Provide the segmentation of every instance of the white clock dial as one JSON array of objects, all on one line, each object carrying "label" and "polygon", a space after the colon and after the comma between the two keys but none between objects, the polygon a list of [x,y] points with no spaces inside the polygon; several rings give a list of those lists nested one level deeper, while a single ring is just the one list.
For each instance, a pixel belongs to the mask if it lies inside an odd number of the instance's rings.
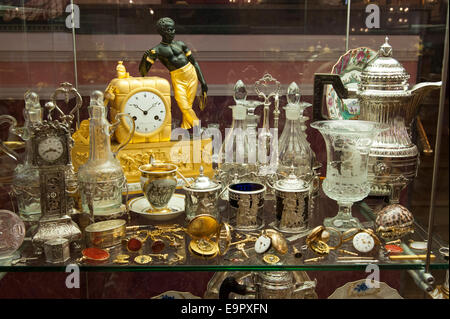
[{"label": "white clock dial", "polygon": [[52,162],[60,158],[63,153],[64,149],[63,144],[59,138],[55,136],[52,136],[47,138],[40,142],[38,146],[38,152],[41,157],[45,160],[49,162]]},{"label": "white clock dial", "polygon": [[267,236],[263,235],[262,235],[256,240],[255,245],[255,251],[258,253],[263,253],[267,251],[270,248],[271,244],[271,238]]},{"label": "white clock dial", "polygon": [[[143,134],[148,134],[156,130],[163,125],[166,115],[166,110],[164,102],[159,96],[152,92],[148,91],[141,91],[132,95],[127,101],[124,108],[124,112],[130,115],[135,120],[135,132]],[[126,118],[128,125],[131,126],[130,120]]]},{"label": "white clock dial", "polygon": [[369,234],[364,232],[360,232],[353,237],[353,245],[356,250],[360,252],[365,253],[369,252],[373,249],[375,245],[375,241],[373,237]]}]

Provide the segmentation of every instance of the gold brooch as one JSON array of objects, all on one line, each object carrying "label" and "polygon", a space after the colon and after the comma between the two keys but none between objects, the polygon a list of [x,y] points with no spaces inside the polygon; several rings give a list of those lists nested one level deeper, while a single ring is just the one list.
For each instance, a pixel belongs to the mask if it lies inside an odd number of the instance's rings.
[{"label": "gold brooch", "polygon": [[271,254],[268,254],[264,255],[263,259],[266,263],[270,264],[274,264],[280,261],[280,258],[278,256]]}]

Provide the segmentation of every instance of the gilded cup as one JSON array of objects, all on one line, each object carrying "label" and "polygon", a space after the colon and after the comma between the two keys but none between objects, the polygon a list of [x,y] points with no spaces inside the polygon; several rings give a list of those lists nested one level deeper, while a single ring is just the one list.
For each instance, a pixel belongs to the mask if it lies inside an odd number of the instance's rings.
[{"label": "gilded cup", "polygon": [[153,213],[160,213],[169,212],[170,210],[167,206],[176,188],[177,184],[176,176],[178,169],[177,165],[166,163],[154,163],[152,164],[146,164],[139,167],[139,171],[141,172],[140,182],[143,193],[150,204],[150,208],[146,212]]}]

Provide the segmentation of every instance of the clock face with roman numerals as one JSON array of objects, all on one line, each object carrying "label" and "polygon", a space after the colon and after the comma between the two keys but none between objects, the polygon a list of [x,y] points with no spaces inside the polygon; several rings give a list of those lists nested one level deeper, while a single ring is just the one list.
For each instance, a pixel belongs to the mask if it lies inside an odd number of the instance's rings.
[{"label": "clock face with roman numerals", "polygon": [[[160,96],[150,91],[139,91],[131,96],[126,102],[123,112],[128,114],[135,120],[135,132],[142,134],[149,134],[160,128],[163,124],[166,117],[166,108],[164,103]],[[125,118],[129,126],[131,126],[130,119]]]}]

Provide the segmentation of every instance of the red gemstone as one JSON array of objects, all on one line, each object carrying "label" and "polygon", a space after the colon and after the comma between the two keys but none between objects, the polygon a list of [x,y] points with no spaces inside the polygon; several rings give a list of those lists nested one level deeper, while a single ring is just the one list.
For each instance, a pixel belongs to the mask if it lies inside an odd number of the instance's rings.
[{"label": "red gemstone", "polygon": [[89,247],[91,248],[87,248],[82,251],[82,255],[84,256],[88,259],[95,261],[103,261],[108,259],[109,257],[109,253],[105,250],[93,247]]},{"label": "red gemstone", "polygon": [[142,247],[142,243],[139,239],[135,238],[131,238],[130,240],[129,238],[127,245],[127,249],[130,251],[139,251]]},{"label": "red gemstone", "polygon": [[153,242],[151,248],[153,253],[159,253],[164,249],[165,245],[163,241],[161,240],[157,240]]},{"label": "red gemstone", "polygon": [[385,245],[385,249],[390,253],[395,254],[399,254],[403,252],[403,250],[400,246],[394,245]]}]

